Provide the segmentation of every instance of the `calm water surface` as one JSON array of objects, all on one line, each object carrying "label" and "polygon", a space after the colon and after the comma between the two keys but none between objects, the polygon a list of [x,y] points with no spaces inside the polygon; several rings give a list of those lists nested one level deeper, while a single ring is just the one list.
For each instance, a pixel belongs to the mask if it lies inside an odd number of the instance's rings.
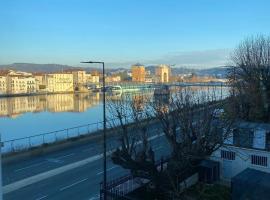
[{"label": "calm water surface", "polygon": [[[102,96],[98,93],[92,93],[88,94],[64,94],[46,95],[22,97],[0,98],[0,132],[2,136],[2,141],[20,138],[48,132],[97,122],[102,120]],[[123,97],[124,93],[122,96],[113,96],[112,98],[118,99]],[[153,95],[153,91],[149,92],[149,96]],[[223,95],[228,91],[223,91]],[[216,90],[220,92],[222,90]],[[136,96],[137,94],[132,94]]]}]

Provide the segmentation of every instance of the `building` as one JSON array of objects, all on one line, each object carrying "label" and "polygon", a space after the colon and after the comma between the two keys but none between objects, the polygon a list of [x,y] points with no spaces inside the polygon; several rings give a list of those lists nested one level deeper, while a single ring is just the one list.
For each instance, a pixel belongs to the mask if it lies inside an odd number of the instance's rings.
[{"label": "building", "polygon": [[74,92],[74,88],[73,75],[72,73],[50,73],[52,74],[48,74],[45,76],[45,80],[47,88],[47,92],[63,93],[68,92]]},{"label": "building", "polygon": [[169,66],[165,65],[160,65],[156,68],[155,73],[157,80],[157,82],[161,83],[165,83],[169,82],[170,73],[170,69]]},{"label": "building", "polygon": [[5,76],[0,75],[0,95],[6,94],[7,92],[7,77]]},{"label": "building", "polygon": [[226,139],[223,146],[216,151],[211,155],[211,159],[220,162],[220,174],[222,179],[230,181],[232,177],[236,176],[238,174],[248,168],[250,168],[270,173],[270,124],[255,123],[247,122],[241,122],[235,127]]},{"label": "building", "polygon": [[142,65],[138,63],[132,66],[132,81],[135,82],[145,82],[145,67]]},{"label": "building", "polygon": [[7,94],[27,94],[36,93],[37,91],[35,78],[31,76],[15,75],[7,75]]},{"label": "building", "polygon": [[99,75],[86,74],[86,83],[89,84],[98,84],[99,82]]},{"label": "building", "polygon": [[74,88],[79,87],[82,85],[84,85],[86,82],[86,71],[82,70],[73,70],[72,72],[73,76],[73,80]]},{"label": "building", "polygon": [[150,75],[146,75],[145,78],[145,83],[153,83],[155,79],[154,77]]},{"label": "building", "polygon": [[21,72],[16,72],[12,70],[2,70],[0,73],[0,95],[15,94],[30,94],[35,93],[37,92],[37,88],[36,81],[32,74],[31,73]]},{"label": "building", "polygon": [[47,76],[43,73],[35,73],[33,74],[34,78],[35,78],[37,91],[45,91],[46,89],[46,82],[45,77]]},{"label": "building", "polygon": [[105,78],[106,82],[120,82],[121,80],[121,76],[119,75],[111,75],[113,76],[109,76]]}]

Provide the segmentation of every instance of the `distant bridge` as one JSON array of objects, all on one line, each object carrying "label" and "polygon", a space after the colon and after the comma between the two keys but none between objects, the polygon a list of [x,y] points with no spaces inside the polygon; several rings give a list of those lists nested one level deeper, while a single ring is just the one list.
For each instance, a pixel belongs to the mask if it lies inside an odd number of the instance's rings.
[{"label": "distant bridge", "polygon": [[164,83],[143,83],[125,82],[121,82],[119,83],[107,83],[108,86],[121,86],[124,92],[125,91],[132,91],[145,90],[149,90],[159,88],[164,85],[166,85],[170,87],[187,87],[191,86],[210,87],[225,87],[229,85],[227,83],[219,82],[212,82],[198,83],[182,82]]}]

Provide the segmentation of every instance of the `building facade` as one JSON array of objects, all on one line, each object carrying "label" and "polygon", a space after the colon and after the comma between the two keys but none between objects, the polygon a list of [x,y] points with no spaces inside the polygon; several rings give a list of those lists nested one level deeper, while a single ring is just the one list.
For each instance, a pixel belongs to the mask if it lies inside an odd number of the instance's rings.
[{"label": "building facade", "polygon": [[170,67],[166,65],[160,65],[156,68],[155,73],[157,80],[158,81],[156,82],[165,83],[169,82],[170,72]]},{"label": "building facade", "polygon": [[73,74],[71,73],[50,73],[52,74],[47,74],[45,77],[46,84],[47,88],[47,92],[65,93],[66,92],[73,92],[74,90]]},{"label": "building facade", "polygon": [[105,78],[106,82],[120,82],[121,80],[121,76],[117,75],[111,75],[113,76],[109,76]]},{"label": "building facade", "polygon": [[144,66],[138,63],[136,64],[131,67],[132,73],[132,81],[135,82],[145,82],[145,74],[146,76],[145,68]]},{"label": "building facade", "polygon": [[220,163],[220,174],[222,179],[230,181],[232,177],[233,177],[247,168],[250,168],[270,173],[270,124],[262,124],[256,123],[244,122],[235,127],[229,136],[225,141],[223,146],[213,153],[210,158]]},{"label": "building facade", "polygon": [[89,84],[98,84],[100,79],[99,80],[99,75],[95,74],[86,74],[86,83]]},{"label": "building facade", "polygon": [[7,92],[7,77],[5,76],[1,76],[0,74],[0,95],[6,94]]},{"label": "building facade", "polygon": [[35,78],[30,76],[28,77],[21,75],[8,75],[7,78],[7,94],[27,94],[36,93],[37,91]]}]

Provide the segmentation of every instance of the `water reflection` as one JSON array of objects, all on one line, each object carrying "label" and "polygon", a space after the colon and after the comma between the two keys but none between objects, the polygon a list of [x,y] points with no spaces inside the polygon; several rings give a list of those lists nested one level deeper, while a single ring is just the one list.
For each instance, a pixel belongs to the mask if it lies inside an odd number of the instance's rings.
[{"label": "water reflection", "polygon": [[58,94],[50,95],[28,96],[20,97],[4,98],[0,98],[0,117],[6,117],[15,118],[25,113],[30,112],[36,113],[41,112],[84,112],[90,108],[94,106],[99,104],[100,97],[100,93],[90,93],[92,94],[84,93],[78,94]]},{"label": "water reflection", "polygon": [[[96,93],[82,93],[80,94],[61,94],[20,97],[4,98],[0,98],[0,131],[3,140],[7,140],[19,138],[66,128],[102,121],[102,94]],[[107,94],[106,97],[108,99],[107,103],[110,103],[109,100],[116,101],[133,101],[133,102],[137,109],[146,109],[147,102],[153,100],[161,104],[163,110],[167,110],[170,103],[169,98],[179,90],[185,89],[181,87],[176,88],[170,88],[170,96],[158,95],[154,96],[154,90],[117,94]],[[228,95],[228,88],[225,87],[221,89],[216,87],[215,92],[217,96],[223,96],[223,98]],[[213,88],[191,87],[192,90],[199,91],[207,91],[211,92]],[[107,114],[111,114],[108,111]]]}]

